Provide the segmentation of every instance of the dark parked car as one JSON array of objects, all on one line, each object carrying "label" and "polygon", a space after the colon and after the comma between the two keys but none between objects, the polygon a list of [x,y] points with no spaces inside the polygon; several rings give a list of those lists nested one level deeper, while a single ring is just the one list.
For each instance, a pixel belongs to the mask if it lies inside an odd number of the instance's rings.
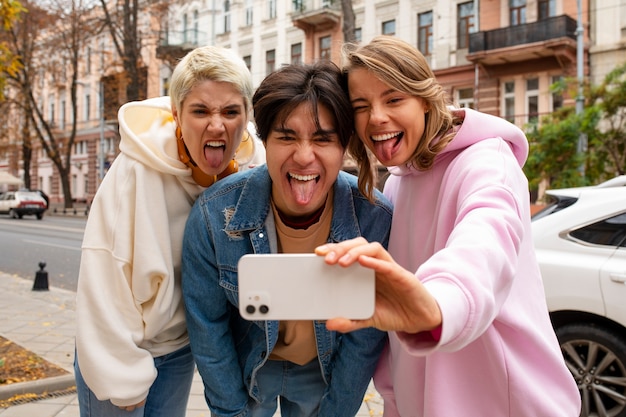
[{"label": "dark parked car", "polygon": [[18,191],[10,191],[3,193],[0,199],[0,214],[8,214],[12,217],[21,219],[25,215],[35,215],[40,221],[43,217],[44,213],[47,208],[47,204],[44,198],[37,192],[25,190]]}]

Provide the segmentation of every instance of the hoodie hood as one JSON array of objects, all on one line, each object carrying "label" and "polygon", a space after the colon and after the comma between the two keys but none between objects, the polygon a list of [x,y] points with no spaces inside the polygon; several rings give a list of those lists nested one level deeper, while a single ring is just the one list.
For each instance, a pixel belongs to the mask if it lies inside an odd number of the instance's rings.
[{"label": "hoodie hood", "polygon": [[[462,124],[456,127],[457,132],[454,138],[436,158],[438,159],[451,152],[459,151],[486,139],[499,138],[507,142],[511,149],[520,166],[523,166],[527,158],[529,149],[528,141],[523,131],[513,124],[502,118],[473,110],[468,108],[454,109],[452,111],[455,117],[463,120]],[[389,167],[389,172],[394,175],[404,175],[412,171],[417,171],[411,166],[405,166]]]},{"label": "hoodie hood", "polygon": [[[118,112],[121,139],[119,151],[160,172],[181,177],[191,177],[191,170],[179,159],[175,133],[176,126],[171,110],[171,99],[167,96],[138,101],[130,102],[123,105]],[[249,122],[247,126],[248,135],[244,135],[244,139],[235,153],[235,158],[238,162],[240,171],[265,163],[265,149],[262,143],[257,137],[253,123]]]},{"label": "hoodie hood", "polygon": [[121,139],[120,146],[120,151],[132,158],[160,172],[178,176],[190,176],[192,171],[179,160],[176,143],[175,128],[175,122],[171,110],[170,97],[159,97],[140,101],[130,102],[123,105],[118,112]]}]

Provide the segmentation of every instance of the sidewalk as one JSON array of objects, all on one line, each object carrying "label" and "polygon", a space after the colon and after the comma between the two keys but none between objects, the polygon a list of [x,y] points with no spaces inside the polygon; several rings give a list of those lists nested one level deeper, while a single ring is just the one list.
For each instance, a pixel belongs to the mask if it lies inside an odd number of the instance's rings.
[{"label": "sidewalk", "polygon": [[[48,398],[30,402],[26,402],[6,408],[0,408],[0,417],[79,417],[78,405],[74,388],[73,371],[74,341],[75,292],[52,287],[47,291],[32,291],[33,281],[0,272],[0,335],[69,371],[68,375],[39,381],[5,386],[0,386],[0,399],[5,399],[14,391],[43,393],[48,392]],[[196,372],[192,387],[186,417],[210,417],[210,413],[204,399],[201,379]],[[382,400],[371,385],[357,417],[382,416]]]},{"label": "sidewalk", "polygon": [[72,208],[68,209],[65,208],[63,203],[51,203],[45,213],[45,215],[50,216],[58,216],[81,217],[86,217],[89,212],[89,205],[82,203],[74,203]]}]

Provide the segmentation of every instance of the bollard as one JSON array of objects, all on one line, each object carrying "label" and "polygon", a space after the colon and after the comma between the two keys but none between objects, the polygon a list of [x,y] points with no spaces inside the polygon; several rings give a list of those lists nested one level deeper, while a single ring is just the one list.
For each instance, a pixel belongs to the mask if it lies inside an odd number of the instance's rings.
[{"label": "bollard", "polygon": [[36,272],[36,276],[32,290],[35,291],[46,291],[49,289],[48,284],[48,273],[44,270],[46,263],[42,261],[38,263],[40,270]]}]

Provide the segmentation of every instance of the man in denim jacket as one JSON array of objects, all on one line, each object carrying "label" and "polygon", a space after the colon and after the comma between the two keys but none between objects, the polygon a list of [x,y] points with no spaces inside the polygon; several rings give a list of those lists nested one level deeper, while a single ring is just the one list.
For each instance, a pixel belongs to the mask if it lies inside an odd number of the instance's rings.
[{"label": "man in denim jacket", "polygon": [[341,72],[329,62],[303,66],[287,66],[267,76],[254,95],[253,102],[258,133],[267,150],[267,164],[243,173],[232,175],[218,182],[199,197],[187,222],[183,247],[183,292],[192,351],[205,387],[205,396],[213,416],[273,417],[280,399],[282,417],[306,417],[310,416],[349,417],[357,413],[386,339],[386,333],[371,329],[346,334],[328,331],[322,321],[246,321],[238,312],[237,263],[247,253],[313,252],[316,246],[329,242],[338,242],[360,236],[387,246],[393,207],[376,191],[372,202],[358,191],[356,177],[341,171],[343,158],[353,127],[352,107],[341,89]]}]

